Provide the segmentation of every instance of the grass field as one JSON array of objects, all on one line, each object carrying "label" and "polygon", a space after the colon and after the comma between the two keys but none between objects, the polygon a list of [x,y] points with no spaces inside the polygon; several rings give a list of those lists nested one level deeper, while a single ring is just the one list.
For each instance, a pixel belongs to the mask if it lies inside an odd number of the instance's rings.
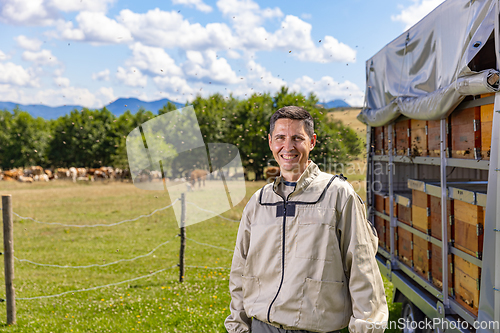
[{"label": "grass field", "polygon": [[[79,228],[53,224],[42,224],[14,217],[15,281],[17,304],[17,325],[6,327],[5,303],[0,303],[0,330],[6,332],[226,332],[223,323],[229,312],[228,276],[238,225],[218,217],[187,227],[185,282],[179,284],[179,232],[172,208],[167,208],[147,217],[113,226]],[[12,194],[14,212],[44,222],[55,222],[70,225],[108,224],[137,217],[169,205],[175,200],[163,191],[147,191],[138,189],[129,183],[111,182],[80,183],[60,182],[26,184],[0,182],[0,194]],[[366,195],[365,188],[366,160],[362,156],[332,173],[344,173],[363,200]],[[357,110],[329,112],[330,117],[340,120],[357,131],[361,139],[365,138],[365,126],[356,120]],[[245,200],[222,216],[238,221],[247,201],[256,190],[263,186],[264,182],[247,182],[247,192]],[[401,305],[391,303],[393,286],[384,279],[391,320],[398,320]],[[52,267],[46,265],[73,266],[92,266],[85,268],[70,268]],[[0,286],[0,298],[5,292],[3,282]],[[197,213],[188,204],[188,212]],[[23,260],[46,264],[41,266]],[[94,290],[81,291],[108,285]],[[56,297],[43,297],[64,294]]]},{"label": "grass field", "polygon": [[[225,332],[223,322],[228,313],[230,299],[228,291],[228,276],[238,225],[218,217],[187,227],[185,283],[179,283],[178,259],[179,243],[178,230],[172,207],[145,218],[110,227],[88,227],[82,228],[43,224],[15,218],[14,242],[16,258],[44,264],[67,266],[112,265],[101,267],[77,268],[65,268],[41,266],[19,260],[15,261],[15,282],[17,302],[17,326],[0,326],[2,331],[10,332]],[[146,214],[170,204],[171,200],[166,193],[140,190],[128,183],[74,183],[62,182],[27,184],[2,182],[0,194],[12,194],[14,211],[20,215],[31,217],[39,221],[79,225],[108,224]],[[222,215],[238,221],[247,199],[264,183],[247,182],[247,198],[232,210]],[[152,276],[90,291],[79,290],[111,284],[148,275]],[[0,308],[0,322],[5,323],[5,302]],[[20,299],[59,294],[69,292],[57,297],[34,299]],[[390,301],[392,289],[387,285],[387,296]],[[112,262],[134,258],[144,256],[133,261]],[[399,309],[391,305],[394,317]],[[1,296],[5,294],[3,284],[0,289]]]}]

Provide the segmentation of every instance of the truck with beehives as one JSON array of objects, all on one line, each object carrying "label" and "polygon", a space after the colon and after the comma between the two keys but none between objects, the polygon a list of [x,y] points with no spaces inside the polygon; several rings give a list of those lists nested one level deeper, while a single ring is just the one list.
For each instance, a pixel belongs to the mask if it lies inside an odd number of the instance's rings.
[{"label": "truck with beehives", "polygon": [[399,328],[406,332],[442,331],[499,333],[500,311],[500,186],[500,100],[499,85],[500,51],[499,0],[447,0],[416,24],[384,47],[366,62],[365,106],[357,118],[367,125],[367,198],[368,216],[377,232],[379,240],[377,259],[381,273],[393,283],[393,301],[402,303],[402,317],[396,322],[388,321],[389,328]]}]

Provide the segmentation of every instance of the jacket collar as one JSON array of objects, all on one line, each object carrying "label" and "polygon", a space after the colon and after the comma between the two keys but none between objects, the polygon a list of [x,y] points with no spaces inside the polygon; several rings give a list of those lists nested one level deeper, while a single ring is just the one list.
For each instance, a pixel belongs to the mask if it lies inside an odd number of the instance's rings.
[{"label": "jacket collar", "polygon": [[[312,161],[310,159],[307,167],[296,182],[297,183],[293,192],[290,196],[292,197],[303,190],[307,188],[307,187],[320,173],[319,167]],[[284,180],[281,175],[276,178],[273,185],[274,191],[277,191],[278,185]]]}]

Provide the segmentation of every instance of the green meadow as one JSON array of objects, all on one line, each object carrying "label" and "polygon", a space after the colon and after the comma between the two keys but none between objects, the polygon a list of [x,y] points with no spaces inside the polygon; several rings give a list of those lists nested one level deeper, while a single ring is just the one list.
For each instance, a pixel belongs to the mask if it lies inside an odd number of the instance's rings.
[{"label": "green meadow", "polygon": [[[113,182],[78,183],[55,181],[57,182],[28,184],[1,182],[0,194],[12,194],[14,212],[24,217],[32,217],[35,221],[14,216],[15,284],[17,312],[17,325],[7,326],[5,302],[0,304],[0,330],[7,332],[225,332],[223,323],[229,312],[230,297],[228,290],[229,269],[239,223],[227,219],[238,220],[248,199],[265,182],[247,182],[246,198],[231,210],[222,214],[225,218],[217,217],[186,227],[185,275],[183,284],[179,282],[179,231],[172,206],[161,210],[176,200],[163,191],[147,191],[138,189],[129,183]],[[92,225],[107,225],[149,214],[157,209],[153,215],[111,226],[88,227]],[[401,306],[390,304],[391,319],[398,319]],[[392,297],[392,286],[385,280],[388,302]],[[187,214],[195,214],[196,207],[188,204]],[[5,293],[3,282],[0,288],[1,298]],[[60,223],[47,224],[38,222]]]}]

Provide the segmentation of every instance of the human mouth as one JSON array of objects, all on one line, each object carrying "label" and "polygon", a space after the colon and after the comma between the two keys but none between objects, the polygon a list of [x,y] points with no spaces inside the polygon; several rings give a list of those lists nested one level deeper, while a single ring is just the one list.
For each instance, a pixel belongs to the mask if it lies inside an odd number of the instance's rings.
[{"label": "human mouth", "polygon": [[281,155],[281,158],[285,160],[291,160],[295,159],[298,155]]}]

